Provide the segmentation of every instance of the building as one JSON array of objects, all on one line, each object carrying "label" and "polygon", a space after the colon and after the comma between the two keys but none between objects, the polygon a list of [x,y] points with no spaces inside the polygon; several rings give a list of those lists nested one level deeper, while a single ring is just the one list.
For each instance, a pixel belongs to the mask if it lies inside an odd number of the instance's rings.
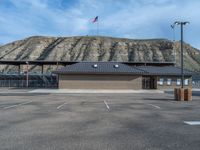
[{"label": "building", "polygon": [[[118,62],[77,62],[77,63],[61,68],[53,72],[53,73],[58,75],[58,87],[62,89],[121,89],[163,89],[179,87],[181,86],[181,68],[176,67],[171,65],[166,66],[158,65],[154,66],[134,65],[130,65],[126,63]],[[184,83],[186,87],[192,87],[192,72],[184,69],[184,74],[185,78]]]},{"label": "building", "polygon": [[[57,75],[53,74],[49,71],[45,70],[46,67],[51,66],[51,68],[59,68],[67,66],[74,64],[79,63],[78,61],[63,61],[43,60],[0,60],[0,66],[4,68],[7,68],[7,70],[2,69],[1,71],[0,69],[0,87],[7,87],[24,88],[28,88],[26,87],[33,88],[58,88],[58,80]],[[123,64],[131,66],[175,66],[174,62],[123,62]],[[31,70],[35,67],[39,70]],[[3,67],[5,66],[10,66],[8,67]],[[8,69],[10,67],[13,69]],[[27,68],[29,68],[28,70],[27,72]]]}]

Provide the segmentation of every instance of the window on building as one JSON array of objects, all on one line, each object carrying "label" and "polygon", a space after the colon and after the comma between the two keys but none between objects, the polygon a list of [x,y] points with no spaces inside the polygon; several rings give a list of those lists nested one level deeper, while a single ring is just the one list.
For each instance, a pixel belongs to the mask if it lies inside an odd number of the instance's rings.
[{"label": "window on building", "polygon": [[189,85],[189,79],[185,79],[184,81],[184,85]]},{"label": "window on building", "polygon": [[159,83],[159,85],[163,85],[164,83],[164,79],[162,78],[160,78]]},{"label": "window on building", "polygon": [[172,83],[172,82],[171,78],[168,78],[167,81],[167,85],[171,85]]},{"label": "window on building", "polygon": [[181,79],[177,79],[177,86],[180,86],[181,84]]}]

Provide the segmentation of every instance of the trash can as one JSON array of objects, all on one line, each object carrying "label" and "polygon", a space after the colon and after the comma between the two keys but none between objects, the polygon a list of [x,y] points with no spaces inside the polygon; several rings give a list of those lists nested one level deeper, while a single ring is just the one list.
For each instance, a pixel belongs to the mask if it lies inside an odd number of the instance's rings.
[{"label": "trash can", "polygon": [[184,88],[179,88],[178,93],[178,100],[180,101],[184,101]]},{"label": "trash can", "polygon": [[174,99],[177,100],[178,100],[178,88],[174,88]]},{"label": "trash can", "polygon": [[191,101],[192,99],[192,89],[190,88],[186,88],[184,91],[184,100],[187,101]]}]

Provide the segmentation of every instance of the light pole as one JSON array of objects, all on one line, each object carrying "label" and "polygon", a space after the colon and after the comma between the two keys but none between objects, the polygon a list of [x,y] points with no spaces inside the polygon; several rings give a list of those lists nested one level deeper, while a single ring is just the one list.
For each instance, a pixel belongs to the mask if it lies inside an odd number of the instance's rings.
[{"label": "light pole", "polygon": [[177,22],[173,22],[175,23],[171,26],[175,27],[175,25],[180,25],[181,29],[181,42],[180,40],[181,44],[181,88],[184,88],[184,79],[183,64],[183,26],[187,24],[189,24],[189,22],[187,21],[183,22],[179,21],[175,21]]},{"label": "light pole", "polygon": [[[173,41],[175,44],[175,24],[172,24],[171,27],[173,31]],[[176,65],[176,49],[174,47],[174,62]]]},{"label": "light pole", "polygon": [[29,69],[29,64],[27,60],[26,63],[26,86],[28,89],[29,85],[29,77],[28,79],[29,76],[28,75],[29,71],[28,73]]}]

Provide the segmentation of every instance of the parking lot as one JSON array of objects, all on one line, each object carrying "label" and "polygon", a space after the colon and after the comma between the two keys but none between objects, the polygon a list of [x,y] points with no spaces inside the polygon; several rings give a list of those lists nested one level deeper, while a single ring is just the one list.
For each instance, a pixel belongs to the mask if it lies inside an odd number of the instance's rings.
[{"label": "parking lot", "polygon": [[24,92],[8,93],[0,92],[0,150],[7,150],[81,150],[127,150],[140,149],[157,150],[166,149],[175,150],[179,149],[184,150],[199,150],[200,144],[200,125],[190,125],[185,123],[185,121],[200,121],[200,96],[199,92],[194,93],[193,101],[189,102],[178,102],[173,100],[173,95],[170,91],[166,93],[132,94],[68,94],[28,93]]}]

